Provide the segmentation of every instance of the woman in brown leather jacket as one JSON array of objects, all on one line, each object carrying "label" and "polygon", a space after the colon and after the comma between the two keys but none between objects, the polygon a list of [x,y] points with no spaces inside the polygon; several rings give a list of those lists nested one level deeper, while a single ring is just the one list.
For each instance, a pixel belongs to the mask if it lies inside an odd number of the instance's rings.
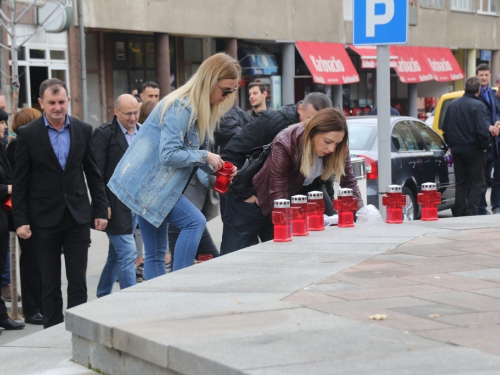
[{"label": "woman in brown leather jacket", "polygon": [[353,189],[354,196],[358,199],[358,207],[362,207],[363,203],[357,182],[353,172],[348,150],[348,127],[344,116],[338,109],[328,108],[320,111],[314,116],[305,122],[290,126],[279,133],[274,140],[271,152],[262,168],[253,178],[253,186],[255,187],[259,205],[264,215],[268,215],[272,211],[274,199],[288,199],[295,194],[305,194],[313,190],[318,190],[317,181],[325,181],[335,176],[340,179],[340,187]]}]

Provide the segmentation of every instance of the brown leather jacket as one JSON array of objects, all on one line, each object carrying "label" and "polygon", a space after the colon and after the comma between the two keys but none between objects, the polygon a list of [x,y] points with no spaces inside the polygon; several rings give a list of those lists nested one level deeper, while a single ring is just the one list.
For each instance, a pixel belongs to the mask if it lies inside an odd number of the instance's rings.
[{"label": "brown leather jacket", "polygon": [[[299,192],[303,187],[305,179],[299,169],[298,150],[304,131],[303,124],[299,123],[288,127],[282,131],[275,137],[270,154],[260,171],[253,177],[253,183],[259,203],[259,205],[264,215],[269,214],[272,210],[274,200],[281,199],[288,199]],[[358,199],[358,208],[363,207],[363,203],[358,185],[353,171],[349,153],[346,158],[344,167],[345,173],[340,180],[340,186],[343,188],[352,188],[355,197]]]}]

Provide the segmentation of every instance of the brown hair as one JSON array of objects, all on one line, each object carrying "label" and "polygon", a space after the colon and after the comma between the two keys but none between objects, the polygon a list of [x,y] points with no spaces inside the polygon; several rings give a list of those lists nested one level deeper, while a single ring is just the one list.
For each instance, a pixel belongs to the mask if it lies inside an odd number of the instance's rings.
[{"label": "brown hair", "polygon": [[158,102],[154,100],[145,100],[142,104],[140,109],[140,113],[138,121],[142,125],[146,120],[150,114],[151,112]]},{"label": "brown hair", "polygon": [[69,92],[65,82],[56,78],[52,78],[46,80],[41,83],[39,91],[39,96],[42,100],[44,95],[44,94],[47,89],[50,89],[52,94],[55,94],[59,93],[60,89],[64,89],[68,97],[69,97]]},{"label": "brown hair", "polygon": [[28,108],[23,108],[14,114],[12,121],[12,131],[15,132],[20,127],[26,125],[42,116],[42,113],[38,110],[34,108],[26,107]]},{"label": "brown hair", "polygon": [[334,152],[322,158],[323,162],[324,168],[321,178],[325,180],[329,179],[335,174],[338,180],[344,175],[344,166],[348,151],[348,128],[344,114],[336,108],[327,108],[319,111],[311,118],[304,122],[304,134],[301,141],[300,148],[300,159],[301,161],[300,170],[303,175],[307,177],[310,173],[315,161],[315,156],[313,144],[313,139],[323,133],[327,133],[332,131],[345,132],[342,142],[336,147]]}]

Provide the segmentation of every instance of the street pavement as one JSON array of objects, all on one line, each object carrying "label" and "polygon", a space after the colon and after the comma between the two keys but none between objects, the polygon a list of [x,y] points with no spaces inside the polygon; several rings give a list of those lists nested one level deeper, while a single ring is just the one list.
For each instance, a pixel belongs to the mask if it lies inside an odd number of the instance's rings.
[{"label": "street pavement", "polygon": [[[96,294],[97,286],[102,269],[106,260],[108,248],[108,240],[105,233],[92,230],[91,235],[92,242],[89,250],[89,254],[87,274],[88,300],[90,301],[96,299]],[[39,331],[43,329],[43,326],[27,324],[25,329],[17,331],[7,331],[3,330],[0,335],[0,346],[16,340]],[[208,229],[212,237],[217,248],[220,248],[222,233],[222,222],[219,215],[207,224]],[[65,273],[64,262],[62,262],[63,266],[62,273],[62,286],[64,305],[66,307],[67,296],[66,292],[67,286],[67,281]],[[120,286],[116,282],[113,291],[118,291]],[[10,308],[11,303],[6,303],[8,308]],[[18,306],[23,306],[20,302]]]},{"label": "street pavement", "polygon": [[[395,352],[389,355],[382,350],[372,355],[355,349],[362,342],[348,346],[355,352],[342,354],[341,346],[338,355],[332,352],[330,362],[321,361],[255,370],[255,374],[298,374],[317,369],[313,373],[325,373],[326,369],[336,369],[334,373],[345,374],[375,373],[380,374],[420,374],[424,373],[457,374],[500,374],[500,350],[498,346],[500,315],[500,250],[498,231],[500,227],[494,215],[484,220],[480,217],[442,220],[428,223],[418,222],[414,229],[416,234],[420,227],[430,226],[442,229],[442,233],[417,236],[412,240],[404,242],[389,250],[367,258],[354,265],[313,282],[289,294],[282,301],[295,305],[324,317],[340,317],[344,320],[354,338],[362,339],[355,334],[366,331],[387,335],[386,340],[377,339],[382,346],[393,345]],[[107,239],[104,233],[93,232],[89,260],[89,299],[94,299],[98,279],[106,255]],[[24,331],[4,332],[0,338],[8,337],[0,351],[0,363],[7,358],[18,358],[31,350],[28,340],[8,343],[33,332],[32,327]],[[61,358],[71,358],[71,343],[69,333],[61,329],[52,333],[61,347]],[[216,243],[220,243],[221,227],[220,219],[215,219],[208,225]],[[33,374],[27,369],[13,365],[11,360],[11,370],[17,368],[16,374]],[[445,211],[440,214],[440,218],[450,218],[452,213]],[[369,334],[363,338],[365,344],[376,337]],[[127,294],[140,298],[139,289]],[[37,333],[33,338],[34,343],[43,341]],[[364,238],[351,238],[352,246]],[[143,287],[155,288],[154,282]],[[372,243],[383,243],[383,237]],[[408,337],[402,348],[402,337]],[[86,369],[74,363],[75,369]],[[351,362],[355,355],[362,359]],[[350,340],[346,331],[343,339]],[[201,274],[209,269],[201,267]],[[236,259],[228,257],[225,263]],[[394,229],[406,229],[395,225]],[[436,367],[444,370],[436,372]]]}]

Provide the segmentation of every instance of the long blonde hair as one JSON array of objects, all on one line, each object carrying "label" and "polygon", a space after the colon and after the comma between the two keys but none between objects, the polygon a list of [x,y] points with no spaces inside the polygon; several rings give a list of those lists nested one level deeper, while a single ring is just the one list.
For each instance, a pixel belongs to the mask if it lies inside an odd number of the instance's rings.
[{"label": "long blonde hair", "polygon": [[218,81],[225,79],[234,79],[239,80],[241,77],[241,68],[237,60],[224,53],[218,53],[205,60],[200,66],[198,70],[190,79],[186,84],[166,96],[159,104],[163,106],[161,115],[162,119],[167,111],[177,100],[188,99],[181,104],[181,109],[191,105],[191,114],[189,122],[190,127],[196,120],[200,136],[200,140],[203,144],[206,136],[213,142],[213,134],[221,117],[232,108],[236,93],[230,94],[226,100],[219,105],[210,104],[210,96],[212,92],[216,87]]},{"label": "long blonde hair", "polygon": [[299,155],[301,161],[300,170],[305,177],[309,176],[316,159],[316,155],[314,151],[313,140],[321,134],[333,131],[343,131],[345,134],[341,143],[337,145],[334,152],[322,158],[324,168],[321,177],[324,180],[328,180],[335,174],[338,180],[345,174],[344,168],[345,160],[348,153],[348,128],[344,114],[337,109],[333,108],[326,108],[318,112],[304,123],[304,133],[300,144]]}]

